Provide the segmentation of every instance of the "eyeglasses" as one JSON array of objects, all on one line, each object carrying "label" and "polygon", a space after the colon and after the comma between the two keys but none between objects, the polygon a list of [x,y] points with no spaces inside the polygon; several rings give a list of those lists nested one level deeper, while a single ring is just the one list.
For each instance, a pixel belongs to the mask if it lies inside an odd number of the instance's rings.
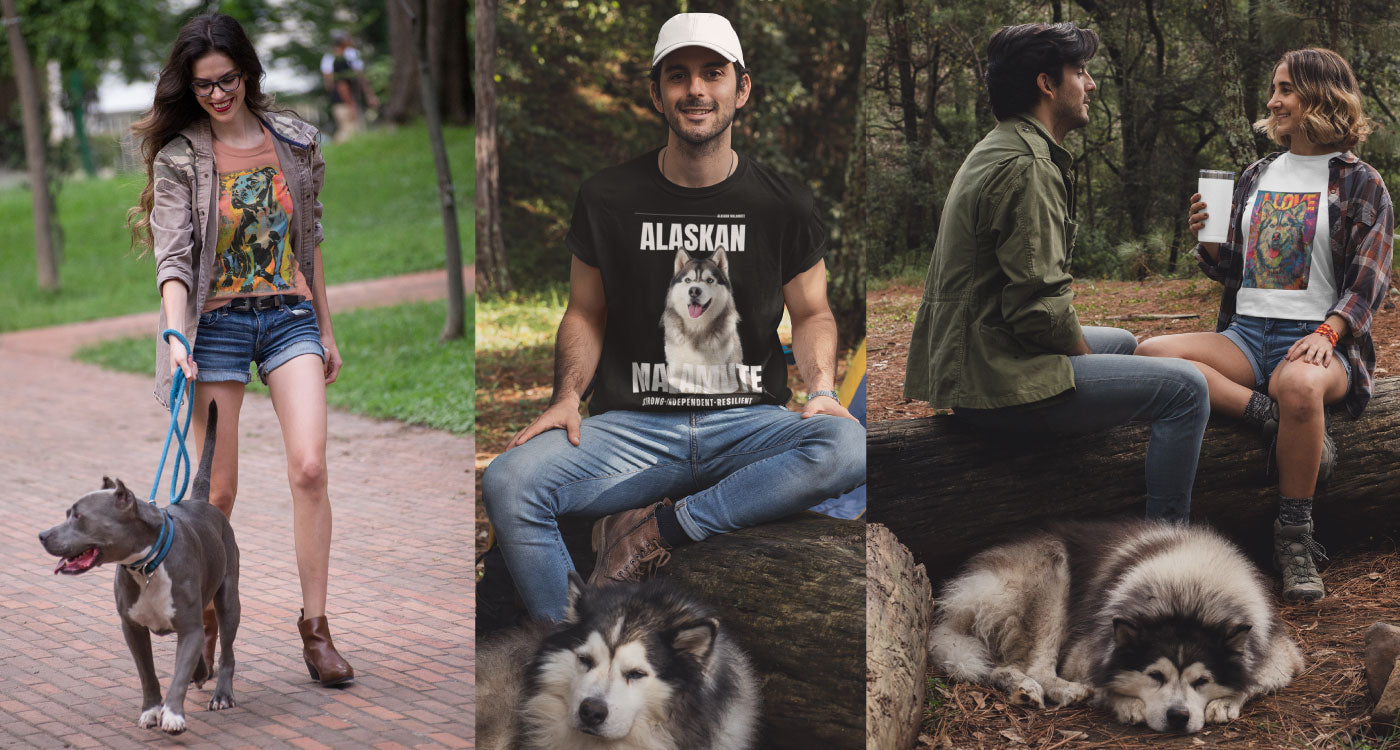
[{"label": "eyeglasses", "polygon": [[191,84],[191,88],[198,97],[208,97],[212,95],[215,86],[225,93],[232,93],[239,88],[243,75],[239,73],[232,73],[215,82],[196,81]]}]

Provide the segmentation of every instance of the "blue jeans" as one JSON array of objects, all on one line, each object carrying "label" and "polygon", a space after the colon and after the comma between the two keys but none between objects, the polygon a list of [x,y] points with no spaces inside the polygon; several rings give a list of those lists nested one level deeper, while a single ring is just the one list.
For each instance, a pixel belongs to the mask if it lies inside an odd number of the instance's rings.
[{"label": "blue jeans", "polygon": [[1091,433],[1130,421],[1149,421],[1152,426],[1146,457],[1147,517],[1182,523],[1189,521],[1190,499],[1202,440],[1210,411],[1208,388],[1204,377],[1195,366],[1184,360],[1133,356],[1137,341],[1129,331],[1104,327],[1084,327],[1084,337],[1094,354],[1070,357],[1075,383],[1075,391],[1046,405],[1030,405],[992,409],[956,409],[956,415],[978,429],[1000,432],[1069,435]]},{"label": "blue jeans", "polygon": [[694,541],[794,514],[865,482],[865,430],[857,421],[823,414],[803,420],[798,413],[776,406],[753,406],[697,412],[654,412],[612,411],[582,420],[579,447],[569,443],[563,430],[550,430],[496,457],[482,476],[482,498],[514,581],[532,616],[539,619],[561,620],[567,606],[567,576],[573,565],[557,526],[558,516],[600,517],[653,504],[665,497],[675,500],[676,513],[685,532]]},{"label": "blue jeans", "polygon": [[256,361],[260,379],[265,383],[269,373],[297,356],[315,354],[324,360],[325,354],[311,301],[304,301],[296,305],[259,311],[251,310],[230,311],[226,305],[201,314],[192,357],[199,367],[198,382],[250,382],[249,366]]},{"label": "blue jeans", "polygon": [[[1310,321],[1264,318],[1236,314],[1222,334],[1239,348],[1251,365],[1255,380],[1254,387],[1266,393],[1268,381],[1291,347],[1300,339],[1314,332],[1323,320]],[[1334,348],[1333,357],[1343,368],[1350,380],[1351,366],[1343,350]]]}]

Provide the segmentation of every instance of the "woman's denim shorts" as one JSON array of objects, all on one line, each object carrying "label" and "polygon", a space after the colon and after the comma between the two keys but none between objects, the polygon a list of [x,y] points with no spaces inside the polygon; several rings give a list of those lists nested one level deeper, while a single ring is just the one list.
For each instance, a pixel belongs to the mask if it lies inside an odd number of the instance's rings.
[{"label": "woman's denim shorts", "polygon": [[269,373],[297,356],[311,353],[325,359],[316,317],[310,300],[298,304],[258,311],[250,310],[231,311],[225,306],[203,313],[200,317],[193,355],[198,368],[197,381],[202,382],[250,382],[249,364],[257,362],[259,378],[265,383]]},{"label": "woman's denim shorts", "polygon": [[[1262,318],[1236,314],[1223,334],[1239,348],[1249,362],[1254,373],[1256,389],[1262,389],[1295,342],[1315,331],[1322,321],[1308,321]],[[1351,366],[1341,349],[1333,349],[1333,359],[1342,365],[1350,383]]]}]

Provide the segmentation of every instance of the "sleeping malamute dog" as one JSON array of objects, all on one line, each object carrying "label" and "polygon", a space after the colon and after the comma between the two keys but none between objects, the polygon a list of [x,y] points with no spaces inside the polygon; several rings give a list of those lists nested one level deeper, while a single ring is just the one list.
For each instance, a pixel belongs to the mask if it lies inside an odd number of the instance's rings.
[{"label": "sleeping malamute dog", "polygon": [[[672,391],[681,393],[732,392],[739,390],[739,382],[733,366],[744,361],[738,328],[739,316],[733,295],[725,251],[721,247],[706,259],[697,259],[681,249],[677,254],[661,320],[668,379]],[[712,382],[705,374],[711,371],[721,373],[720,382]]]},{"label": "sleeping malamute dog", "polygon": [[998,687],[1022,705],[1068,704],[1091,698],[1125,724],[1144,723],[1156,731],[1197,732],[1207,723],[1222,723],[1238,718],[1242,705],[1253,696],[1285,687],[1302,668],[1302,656],[1278,619],[1262,576],[1237,547],[1207,528],[1137,521],[1113,523],[1068,523],[977,554],[943,590],[929,644],[931,659],[951,678]]},{"label": "sleeping malamute dog", "polygon": [[748,660],[710,611],[696,600],[659,581],[592,587],[571,571],[569,586],[570,605],[564,620],[553,625],[537,624],[486,641],[477,649],[477,748],[492,750],[744,750],[752,746],[758,713],[757,681]]}]

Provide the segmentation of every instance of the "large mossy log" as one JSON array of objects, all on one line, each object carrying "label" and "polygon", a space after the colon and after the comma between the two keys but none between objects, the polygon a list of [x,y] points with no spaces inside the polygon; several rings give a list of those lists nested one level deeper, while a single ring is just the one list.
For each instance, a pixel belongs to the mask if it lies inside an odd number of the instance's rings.
[{"label": "large mossy log", "polygon": [[[869,521],[887,526],[937,581],[947,577],[972,554],[1006,537],[1056,520],[1143,514],[1145,501],[1145,453],[1150,429],[1145,425],[1128,425],[1085,437],[994,437],[970,429],[951,416],[871,423],[868,432]],[[1318,492],[1314,515],[1317,539],[1333,552],[1400,529],[1394,498],[1400,497],[1400,378],[1378,379],[1373,400],[1359,420],[1334,412],[1329,429],[1340,451],[1334,475]],[[1277,485],[1264,477],[1266,454],[1259,436],[1231,420],[1213,419],[1204,437],[1192,500],[1192,521],[1209,523],[1233,537],[1259,558],[1266,557],[1277,502]]]},{"label": "large mossy log", "polygon": [[[669,563],[658,570],[657,577],[680,585],[711,605],[751,658],[762,686],[761,733],[756,747],[781,749],[831,748],[857,750],[865,747],[865,524],[806,513],[673,549]],[[520,617],[506,569],[488,554],[486,575],[477,587],[478,638]],[[586,524],[571,522],[560,525],[580,573],[587,575],[593,559],[587,554]]]},{"label": "large mossy log", "polygon": [[933,614],[931,585],[923,565],[916,564],[911,553],[881,524],[869,524],[867,533],[866,560],[867,691],[866,696],[867,750],[913,747],[923,718],[926,682],[927,652],[926,642]]}]

